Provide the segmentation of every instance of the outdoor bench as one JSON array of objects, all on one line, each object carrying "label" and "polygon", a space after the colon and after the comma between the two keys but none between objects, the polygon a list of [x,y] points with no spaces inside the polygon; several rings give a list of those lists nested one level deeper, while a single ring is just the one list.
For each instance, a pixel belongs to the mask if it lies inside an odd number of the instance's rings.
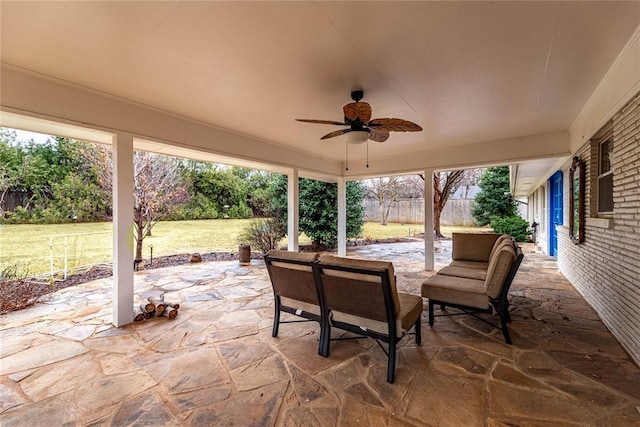
[{"label": "outdoor bench", "polygon": [[421,325],[420,320],[424,305],[420,296],[397,292],[393,264],[388,262],[343,258],[330,255],[305,254],[283,251],[271,251],[265,257],[274,292],[275,306],[273,336],[277,336],[282,311],[320,323],[320,340],[318,353],[326,358],[330,353],[331,327],[354,333],[360,336],[374,338],[379,345],[381,341],[388,344],[388,350],[381,346],[388,358],[387,381],[393,384],[395,377],[396,346],[410,328],[414,327],[416,343],[421,344]]},{"label": "outdoor bench", "polygon": [[500,319],[500,327],[482,318],[478,318],[501,330],[508,345],[512,343],[507,326],[511,321],[507,296],[512,282],[523,258],[522,250],[509,235],[453,233],[453,242],[452,261],[450,265],[442,269],[435,275],[422,282],[421,292],[423,297],[428,298],[429,325],[433,327],[434,321],[434,307],[437,303],[443,311],[448,307],[459,308],[464,313],[446,313],[437,316],[444,316],[460,314],[497,313]]}]

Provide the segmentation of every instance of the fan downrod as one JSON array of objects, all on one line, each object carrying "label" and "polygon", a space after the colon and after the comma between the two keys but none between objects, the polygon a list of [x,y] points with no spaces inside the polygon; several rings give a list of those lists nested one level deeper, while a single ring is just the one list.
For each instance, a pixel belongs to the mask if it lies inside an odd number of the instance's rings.
[{"label": "fan downrod", "polygon": [[351,92],[351,97],[353,101],[358,102],[363,98],[364,94],[363,90],[355,90]]}]

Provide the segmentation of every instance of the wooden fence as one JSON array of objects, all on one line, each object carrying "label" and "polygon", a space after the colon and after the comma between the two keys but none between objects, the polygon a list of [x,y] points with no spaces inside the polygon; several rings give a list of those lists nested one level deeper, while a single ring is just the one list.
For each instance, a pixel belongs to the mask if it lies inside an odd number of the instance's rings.
[{"label": "wooden fence", "polygon": [[[424,200],[402,200],[392,203],[386,222],[395,223],[420,224],[424,223]],[[474,226],[474,220],[471,211],[473,199],[452,199],[447,202],[441,216],[441,225],[470,226]],[[381,218],[381,210],[380,206],[376,200],[366,199],[363,202],[365,209],[365,220],[379,222]],[[388,205],[384,205],[386,210]]]}]

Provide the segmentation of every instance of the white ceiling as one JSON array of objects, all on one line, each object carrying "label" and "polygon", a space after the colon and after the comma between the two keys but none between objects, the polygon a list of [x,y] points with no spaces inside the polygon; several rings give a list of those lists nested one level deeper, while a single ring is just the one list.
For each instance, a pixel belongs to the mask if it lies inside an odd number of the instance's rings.
[{"label": "white ceiling", "polygon": [[[350,90],[362,87],[376,117],[401,117],[422,125],[423,133],[393,134],[385,144],[372,143],[369,156],[374,159],[567,130],[640,22],[640,2],[57,2],[1,2],[1,60],[3,62],[237,132],[281,144],[320,157],[344,161],[344,139],[318,140],[336,127],[295,122],[294,118],[342,119],[341,107],[349,101]],[[355,147],[349,155],[355,159],[365,156],[364,147]]]}]

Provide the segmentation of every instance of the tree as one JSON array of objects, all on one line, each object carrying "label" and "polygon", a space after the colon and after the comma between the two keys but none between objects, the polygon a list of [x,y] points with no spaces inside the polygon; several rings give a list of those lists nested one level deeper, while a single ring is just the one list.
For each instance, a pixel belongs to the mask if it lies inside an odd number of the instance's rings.
[{"label": "tree", "polygon": [[[181,203],[185,203],[188,199],[187,187],[182,177],[182,164],[179,159],[152,153],[136,151],[134,155],[134,186],[133,190],[134,198],[134,227],[136,239],[136,246],[135,261],[136,265],[142,261],[142,251],[144,238],[150,235],[153,227],[160,218],[167,215]],[[99,172],[99,182],[104,191],[111,195],[113,163],[111,149],[105,146],[94,144],[92,150],[85,155],[93,162]]]},{"label": "tree", "polygon": [[[455,170],[457,171],[437,172],[433,173],[433,227],[435,238],[443,238],[441,231],[441,224],[440,220],[442,212],[451,195],[455,193],[464,179],[468,172],[467,170]],[[424,181],[424,177],[422,174],[418,176]]]},{"label": "tree", "polygon": [[465,174],[465,170],[454,170],[456,171],[438,172],[433,173],[433,188],[434,186],[433,203],[434,223],[433,225],[435,237],[439,238],[443,238],[441,231],[441,226],[440,222],[441,214],[450,197],[458,188],[462,179]]},{"label": "tree", "polygon": [[[269,216],[269,188],[276,175],[268,172],[257,170],[243,169],[248,172],[245,179],[248,181],[249,191],[247,201],[248,206],[252,211],[254,217],[262,217]],[[242,168],[233,168],[237,170]]]},{"label": "tree", "polygon": [[220,216],[235,218],[246,218],[251,216],[251,210],[247,205],[249,190],[249,183],[244,177],[244,170],[240,168],[231,168],[210,163],[190,161],[185,172],[185,177],[191,184],[190,193],[192,198],[204,211],[208,210],[213,218]]},{"label": "tree", "polygon": [[465,170],[463,176],[460,181],[458,188],[463,190],[461,197],[468,200],[471,187],[476,186],[478,183],[484,169],[480,168],[475,169],[469,169]]},{"label": "tree", "polygon": [[406,187],[404,184],[402,177],[396,176],[391,177],[375,178],[366,181],[366,195],[376,199],[378,203],[380,211],[380,225],[386,225],[392,204],[398,200],[405,191]]},{"label": "tree", "polygon": [[[302,178],[299,181],[299,229],[309,237],[316,248],[323,246],[330,247],[335,247],[337,243],[337,187],[336,183],[330,183]],[[346,185],[347,219],[346,230],[347,238],[357,238],[361,233],[364,222],[363,217],[364,210],[362,205],[365,189],[363,185],[358,182],[349,181]],[[271,210],[273,214],[280,222],[285,230],[287,223],[287,176],[279,175],[274,179],[271,189]]]},{"label": "tree", "polygon": [[2,213],[2,217],[11,222],[42,222],[51,223],[75,220],[96,220],[105,209],[104,198],[99,189],[95,172],[84,158],[82,154],[86,149],[88,143],[60,137],[51,138],[45,143],[36,143],[32,140],[26,141],[18,141],[15,131],[3,129],[0,144],[0,203],[5,203],[7,196],[11,196],[14,207],[12,212]]},{"label": "tree", "polygon": [[489,224],[494,217],[500,218],[517,216],[517,210],[516,203],[510,192],[509,183],[509,169],[506,165],[505,167],[495,167],[487,168],[483,173],[480,179],[479,186],[481,190],[475,199],[475,204],[472,213],[478,225],[483,226]]},{"label": "tree", "polygon": [[136,234],[136,249],[135,262],[142,262],[142,245],[145,237],[151,235],[151,231],[158,219],[167,214],[178,205],[187,201],[188,196],[184,182],[181,178],[180,169],[180,163],[178,159],[157,154],[144,152],[135,152],[134,157],[134,223]]},{"label": "tree", "polygon": [[[372,179],[367,181],[367,195],[378,200],[380,208],[381,225],[386,225],[391,205],[402,197],[421,198],[424,190],[424,175],[416,176],[380,178]],[[436,237],[442,238],[440,220],[443,209],[452,194],[456,192],[463,182],[473,183],[473,176],[476,169],[433,173],[433,193],[434,219],[433,228]]]},{"label": "tree", "polygon": [[16,146],[17,133],[3,127],[0,136],[0,218],[4,218],[4,206],[6,202],[6,198],[9,191],[17,188],[19,181],[19,172],[23,159],[24,154],[22,150]]}]

